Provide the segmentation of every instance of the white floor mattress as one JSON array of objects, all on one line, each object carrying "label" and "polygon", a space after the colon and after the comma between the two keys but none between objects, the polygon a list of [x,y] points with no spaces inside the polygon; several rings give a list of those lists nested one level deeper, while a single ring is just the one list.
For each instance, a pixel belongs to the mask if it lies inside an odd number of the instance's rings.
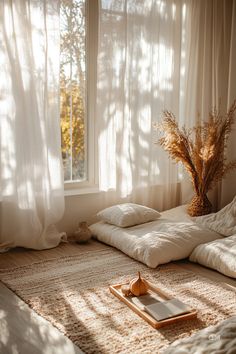
[{"label": "white floor mattress", "polygon": [[161,218],[155,221],[131,227],[125,228],[118,227],[104,222],[99,222],[90,226],[93,236],[100,241],[117,248],[129,256],[143,263],[152,268],[154,268],[161,264],[167,263],[174,260],[182,259],[188,257],[196,246],[222,237],[218,233],[210,230],[200,224],[195,222],[186,212],[186,206],[181,206],[167,211],[163,212]]}]

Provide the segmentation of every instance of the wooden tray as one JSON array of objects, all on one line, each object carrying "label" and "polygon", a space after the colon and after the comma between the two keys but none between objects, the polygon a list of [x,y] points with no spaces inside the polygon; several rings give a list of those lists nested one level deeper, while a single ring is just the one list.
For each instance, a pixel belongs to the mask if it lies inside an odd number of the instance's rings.
[{"label": "wooden tray", "polygon": [[[193,319],[197,317],[197,310],[193,309],[188,313],[180,315],[159,321],[158,321],[146,312],[142,310],[135,304],[131,300],[133,296],[124,296],[122,292],[121,291],[121,286],[124,285],[128,285],[128,283],[126,284],[119,284],[111,286],[109,286],[110,292],[116,296],[116,297],[122,301],[136,313],[146,321],[153,327],[156,329],[171,324],[182,321]],[[166,294],[155,286],[149,282],[148,281],[149,288],[148,293],[151,294],[156,294],[165,300],[170,300],[171,298]]]}]

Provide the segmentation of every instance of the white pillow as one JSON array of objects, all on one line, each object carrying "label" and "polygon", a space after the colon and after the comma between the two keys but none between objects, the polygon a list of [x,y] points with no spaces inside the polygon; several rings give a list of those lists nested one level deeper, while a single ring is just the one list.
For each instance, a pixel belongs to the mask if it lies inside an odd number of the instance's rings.
[{"label": "white pillow", "polygon": [[196,218],[195,221],[208,228],[214,231],[219,233],[224,236],[229,236],[235,234],[236,234],[236,197],[235,197],[232,202],[227,205],[222,209],[216,213],[208,214],[210,215],[201,216]]},{"label": "white pillow", "polygon": [[152,221],[158,219],[161,215],[160,213],[153,209],[140,205],[132,203],[124,203],[107,208],[99,212],[97,215],[101,220],[114,225],[121,227],[127,227],[144,223]]},{"label": "white pillow", "polygon": [[222,238],[208,243],[197,246],[189,257],[190,261],[196,262],[200,264],[218,271],[221,273],[230,277],[236,278],[236,235],[233,235],[226,238]]}]

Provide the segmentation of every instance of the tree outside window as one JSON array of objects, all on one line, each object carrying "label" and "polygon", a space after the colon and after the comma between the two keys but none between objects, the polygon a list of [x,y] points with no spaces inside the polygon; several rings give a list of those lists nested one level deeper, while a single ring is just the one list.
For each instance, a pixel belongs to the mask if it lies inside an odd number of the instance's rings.
[{"label": "tree outside window", "polygon": [[86,85],[86,0],[61,0],[60,14],[61,28],[61,43],[60,66],[60,103],[61,125],[61,143],[64,172],[64,181],[84,181],[87,177],[87,159],[86,146],[87,142],[86,115],[86,94],[87,90]]}]

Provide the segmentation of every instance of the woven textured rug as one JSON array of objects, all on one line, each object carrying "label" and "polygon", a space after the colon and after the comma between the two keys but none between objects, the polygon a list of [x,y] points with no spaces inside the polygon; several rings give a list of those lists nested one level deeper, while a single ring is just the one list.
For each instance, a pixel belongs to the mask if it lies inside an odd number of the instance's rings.
[{"label": "woven textured rug", "polygon": [[[49,321],[76,344],[86,353],[136,353],[159,353],[176,339],[187,337],[203,328],[216,323],[236,313],[236,296],[235,289],[230,289],[221,284],[181,268],[174,264],[165,265],[153,270],[110,247],[91,243],[91,247],[78,247],[78,254],[39,262],[29,265],[0,271],[0,279],[35,311]],[[175,296],[198,310],[198,319],[176,324],[157,330],[153,328],[113,295],[109,291],[107,286],[131,279],[136,275],[137,271],[141,271],[142,275],[165,291],[171,296]]]}]

